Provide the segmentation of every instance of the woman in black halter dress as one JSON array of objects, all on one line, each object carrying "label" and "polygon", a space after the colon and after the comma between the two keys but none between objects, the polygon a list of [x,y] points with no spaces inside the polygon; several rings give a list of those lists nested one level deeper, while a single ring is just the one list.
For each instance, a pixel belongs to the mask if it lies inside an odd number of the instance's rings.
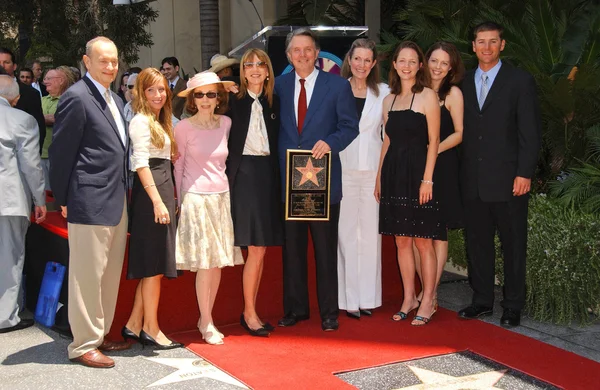
[{"label": "woman in black halter dress", "polygon": [[[385,138],[382,150],[375,194],[380,203],[380,233],[395,236],[404,291],[404,299],[400,311],[392,317],[396,321],[407,319],[409,312],[419,309],[412,323],[414,325],[426,325],[434,313],[434,294],[436,270],[436,262],[432,239],[438,239],[443,233],[439,208],[433,189],[433,177],[439,142],[440,110],[437,97],[434,91],[426,87],[429,83],[429,75],[422,51],[416,44],[407,41],[399,45],[393,55],[393,65],[389,77],[391,94],[384,101]],[[415,293],[415,259],[413,253],[413,243],[418,249],[422,262],[423,285],[424,295],[420,308]]]},{"label": "woman in black halter dress", "polygon": [[[463,228],[463,210],[460,190],[459,175],[459,158],[456,146],[462,142],[464,102],[461,90],[457,86],[462,80],[464,73],[464,67],[459,53],[455,46],[446,42],[436,42],[428,51],[425,56],[428,63],[431,79],[431,88],[437,92],[441,108],[440,142],[434,175],[435,189],[435,194],[440,206],[442,222],[443,234],[433,242],[437,262],[436,285],[436,291],[448,256],[447,230]],[[420,264],[418,254],[415,250],[415,256],[417,260],[417,272],[420,276]],[[434,305],[438,305],[436,299]]]}]

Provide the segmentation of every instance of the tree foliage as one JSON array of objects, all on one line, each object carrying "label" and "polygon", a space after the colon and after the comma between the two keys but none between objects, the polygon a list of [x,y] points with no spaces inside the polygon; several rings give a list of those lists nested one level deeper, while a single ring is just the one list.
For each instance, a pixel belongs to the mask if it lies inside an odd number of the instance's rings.
[{"label": "tree foliage", "polygon": [[86,42],[95,36],[103,35],[113,40],[118,48],[122,62],[132,63],[138,60],[138,47],[152,45],[152,35],[146,31],[146,25],[157,18],[158,13],[145,3],[114,7],[111,0],[3,0],[3,5],[0,10],[0,40],[14,49],[23,56],[20,61],[43,57],[49,58],[53,65],[76,64],[84,53]]},{"label": "tree foliage", "polygon": [[467,67],[476,67],[476,59],[472,51],[472,28],[479,23],[488,20],[500,23],[505,29],[503,37],[507,43],[501,58],[530,72],[537,80],[542,113],[544,143],[538,171],[538,189],[545,190],[548,182],[576,161],[583,158],[589,141],[585,134],[587,129],[600,122],[600,1],[594,0],[406,0],[406,7],[397,11],[394,16],[399,26],[395,33],[381,35],[385,43],[383,50],[390,50],[402,39],[414,40],[425,49],[436,41],[443,40],[454,43],[460,51]]}]

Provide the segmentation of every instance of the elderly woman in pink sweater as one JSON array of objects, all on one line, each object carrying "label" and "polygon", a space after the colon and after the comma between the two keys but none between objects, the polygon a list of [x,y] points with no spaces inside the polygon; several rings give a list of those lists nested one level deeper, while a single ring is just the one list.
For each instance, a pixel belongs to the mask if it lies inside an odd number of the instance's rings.
[{"label": "elderly woman in pink sweater", "polygon": [[234,237],[230,206],[229,186],[225,170],[228,153],[227,143],[232,121],[226,116],[221,115],[227,108],[228,95],[223,86],[229,86],[233,82],[221,81],[214,72],[204,72],[196,75],[188,81],[186,89],[178,94],[182,97],[186,97],[186,108],[193,116],[180,122],[175,129],[175,138],[178,145],[180,156],[175,165],[175,179],[180,207],[180,216],[176,239],[176,259],[177,269],[196,272],[196,292],[200,315],[198,327],[205,341],[210,344],[223,344],[223,334],[213,325],[212,312],[221,277],[221,268],[244,263],[240,249],[234,246]]}]

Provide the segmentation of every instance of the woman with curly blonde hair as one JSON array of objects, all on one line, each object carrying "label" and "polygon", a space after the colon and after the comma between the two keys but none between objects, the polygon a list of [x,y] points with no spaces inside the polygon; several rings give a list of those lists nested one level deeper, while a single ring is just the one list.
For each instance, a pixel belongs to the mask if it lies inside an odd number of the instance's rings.
[{"label": "woman with curly blonde hair", "polygon": [[157,313],[160,294],[161,277],[175,278],[177,274],[175,262],[176,206],[174,195],[174,184],[171,158],[177,154],[177,147],[173,136],[171,94],[166,80],[157,69],[147,68],[139,74],[133,90],[135,115],[130,122],[129,129],[133,149],[131,166],[135,173],[132,191],[129,251],[127,279],[141,279],[137,287],[132,312],[126,325],[122,330],[122,336],[159,349],[182,348],[182,344],[169,340],[161,331],[158,324]]}]

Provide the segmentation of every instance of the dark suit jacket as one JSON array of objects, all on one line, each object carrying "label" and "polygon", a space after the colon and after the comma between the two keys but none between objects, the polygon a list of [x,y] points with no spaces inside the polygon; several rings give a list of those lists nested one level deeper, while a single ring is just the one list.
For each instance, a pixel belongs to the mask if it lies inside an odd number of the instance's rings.
[{"label": "dark suit jacket", "polygon": [[18,102],[15,108],[19,109],[26,112],[34,117],[39,127],[39,139],[40,145],[39,149],[40,153],[43,145],[46,133],[46,128],[45,121],[42,109],[40,93],[32,87],[19,82],[18,81],[20,97]]},{"label": "dark suit jacket", "polygon": [[[308,106],[308,110],[304,121],[302,135],[298,134],[294,97],[295,81],[296,74],[293,72],[277,77],[275,87],[281,103],[281,128],[279,136],[279,156],[281,172],[282,188],[285,188],[286,150],[291,149],[298,149],[311,150],[317,141],[323,140],[330,146],[332,159],[331,182],[331,193],[330,204],[340,203],[342,196],[342,178],[339,154],[344,149],[359,135],[358,116],[354,98],[349,81],[337,75],[319,70],[314,89]],[[286,193],[282,191],[282,201]]]},{"label": "dark suit jacket", "polygon": [[478,92],[475,85],[475,70],[468,72],[463,81],[462,87],[464,98],[464,129],[461,149],[463,154],[461,170],[461,176],[463,195],[465,199],[474,199],[479,196],[481,200],[488,202],[508,202],[512,197],[513,182],[516,176],[531,178],[535,172],[541,141],[541,127],[539,106],[534,79],[530,74],[503,62],[481,110],[478,103]]},{"label": "dark suit jacket", "polygon": [[[229,136],[228,143],[227,173],[230,189],[233,188],[233,184],[241,161],[248,132],[251,113],[251,109],[254,99],[247,94],[243,98],[237,99],[236,94],[230,93],[229,100],[229,110],[227,114],[232,120],[232,125]],[[272,160],[276,175],[279,175],[278,144],[278,138],[280,123],[279,117],[280,107],[279,98],[276,94],[273,98],[273,106],[269,107],[268,101],[263,95],[258,99],[263,108],[263,116],[267,130],[270,154]]]},{"label": "dark suit jacket", "polygon": [[184,109],[186,99],[177,96],[178,93],[186,89],[188,83],[180,77],[177,82],[172,92],[173,94],[172,103],[173,115],[178,119],[180,119]]},{"label": "dark suit jacket", "polygon": [[[68,209],[68,222],[81,224],[115,226],[119,223],[123,210],[126,191],[127,145],[123,145],[117,126],[106,101],[87,75],[71,87],[61,96],[56,112],[52,143],[49,150],[50,170],[50,181],[54,196],[58,205],[66,205]],[[117,94],[110,93],[123,117],[123,105]],[[127,128],[124,124],[126,132],[126,141],[128,138]]]},{"label": "dark suit jacket", "polygon": [[40,82],[39,84],[42,97],[45,96],[49,95],[48,94],[46,86],[42,83],[44,82]]}]

